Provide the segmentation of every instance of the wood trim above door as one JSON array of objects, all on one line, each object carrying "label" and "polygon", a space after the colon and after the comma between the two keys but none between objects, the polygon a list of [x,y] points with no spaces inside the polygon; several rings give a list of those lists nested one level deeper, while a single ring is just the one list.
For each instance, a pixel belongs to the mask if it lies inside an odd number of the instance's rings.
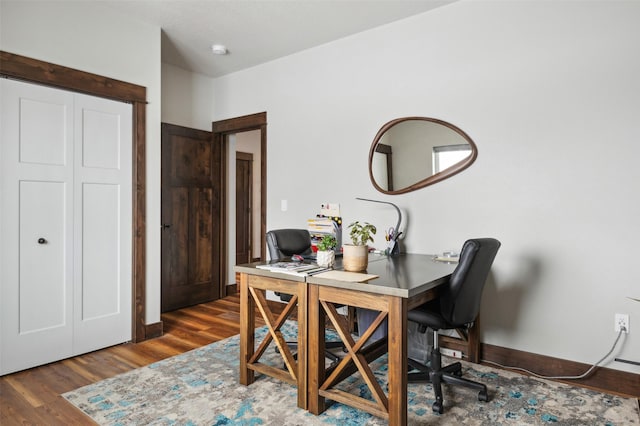
[{"label": "wood trim above door", "polygon": [[[261,204],[260,208],[261,212],[261,259],[265,260],[266,243],[265,239],[266,231],[266,188],[267,182],[266,178],[267,170],[266,166],[267,146],[267,137],[266,133],[267,123],[267,112],[261,112],[253,114],[212,122],[212,128],[214,143],[221,143],[223,147],[223,158],[227,159],[226,139],[228,135],[253,130],[260,130],[261,162]],[[227,198],[225,194],[222,205],[226,207],[223,210],[221,248],[221,253],[227,253],[227,258],[223,259],[221,266],[221,298],[229,294],[226,283],[228,258],[228,237],[227,233],[228,221],[226,215]],[[225,169],[224,176],[228,175]],[[223,165],[227,164],[225,159]],[[221,193],[226,194],[226,190]]]},{"label": "wood trim above door", "polygon": [[132,256],[133,260],[132,271],[132,340],[138,342],[157,335],[162,328],[161,323],[145,324],[146,306],[146,162],[146,91],[145,87],[26,57],[0,50],[0,75],[24,81],[105,98],[131,103],[133,111],[133,137],[132,144],[133,172],[132,205],[133,211],[132,222]]}]

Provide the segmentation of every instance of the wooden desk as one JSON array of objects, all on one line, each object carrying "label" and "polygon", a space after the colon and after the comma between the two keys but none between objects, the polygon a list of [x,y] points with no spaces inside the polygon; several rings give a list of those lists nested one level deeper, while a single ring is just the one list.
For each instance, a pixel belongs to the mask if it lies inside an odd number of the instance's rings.
[{"label": "wooden desk", "polygon": [[[307,320],[307,286],[303,277],[275,273],[255,268],[259,263],[235,266],[235,271],[240,273],[240,384],[249,385],[254,382],[254,372],[265,374],[294,385],[298,387],[298,407],[307,409]],[[280,330],[285,321],[294,310],[297,309],[298,333],[297,357],[294,358]],[[290,294],[292,298],[279,316],[272,313],[267,302],[266,295],[267,290]],[[286,370],[274,367],[261,363],[260,359],[267,347],[273,341],[276,345],[286,366]],[[255,350],[255,312],[256,306],[261,314],[268,328],[268,334]]]},{"label": "wooden desk", "polygon": [[[256,268],[257,263],[236,266],[234,270],[240,274],[240,383],[250,385],[254,380],[254,372],[260,372],[298,386],[298,406],[318,415],[325,410],[325,398],[341,402],[388,419],[390,425],[407,425],[407,311],[437,296],[437,286],[446,282],[456,265],[434,261],[431,255],[406,254],[393,257],[374,255],[370,257],[367,273],[380,276],[366,283],[344,282],[312,276],[307,278],[272,272]],[[366,331],[361,330],[359,339],[356,343],[350,333],[351,328],[347,320],[336,312],[336,303],[376,310],[382,312]],[[325,328],[325,312],[345,344],[348,354],[335,368],[326,371],[324,362]],[[372,391],[375,401],[371,402],[334,389],[334,385],[359,370]],[[279,330],[286,319],[297,306],[298,316],[298,358],[294,360]],[[389,350],[389,385],[387,395],[376,382],[368,363]],[[269,290],[295,295],[278,318],[269,310],[265,293]],[[277,369],[260,363],[260,358],[271,341],[276,342],[288,370]],[[257,306],[269,329],[267,336],[255,351],[255,310]],[[468,359],[476,363],[479,343],[475,327],[470,331],[468,340],[463,345],[465,354],[474,354]],[[381,339],[376,344],[364,345],[375,329],[386,318],[388,322],[388,339]]]},{"label": "wooden desk", "polygon": [[[367,273],[380,276],[366,283],[357,283],[323,279],[319,277],[306,278],[309,290],[308,309],[308,338],[309,350],[308,403],[309,411],[317,415],[325,410],[325,397],[340,402],[389,420],[389,425],[407,425],[407,311],[436,297],[438,285],[446,282],[456,265],[434,261],[432,256],[407,254],[370,261]],[[343,304],[375,310],[381,312],[366,331],[360,330],[360,339],[356,342],[351,335],[346,321],[336,313],[335,304]],[[326,371],[324,362],[325,322],[325,312],[345,344],[348,353],[334,369]],[[333,387],[356,370],[360,372],[373,396],[373,402]],[[388,394],[380,387],[368,363],[386,351],[388,354]],[[372,345],[367,345],[370,336],[386,317],[388,321],[388,338]]]}]

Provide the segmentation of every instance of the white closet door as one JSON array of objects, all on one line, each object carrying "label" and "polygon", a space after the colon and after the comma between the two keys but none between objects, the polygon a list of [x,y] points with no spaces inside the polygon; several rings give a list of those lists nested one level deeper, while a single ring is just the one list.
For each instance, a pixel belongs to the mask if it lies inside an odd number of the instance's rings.
[{"label": "white closet door", "polygon": [[19,82],[2,80],[1,92],[2,96],[0,158],[1,165],[0,226],[0,326],[1,331],[0,352],[0,373],[15,371],[70,356],[72,352],[73,256],[73,184],[73,95]]},{"label": "white closet door", "polygon": [[1,83],[0,143],[0,374],[6,374],[129,340],[131,333],[131,167],[132,112],[130,105],[39,86],[2,79]]},{"label": "white closet door", "polygon": [[131,340],[131,300],[132,182],[132,106],[128,104],[77,94],[75,101],[75,133],[76,137],[75,164],[75,245],[76,253],[75,276],[74,351],[82,353]]}]

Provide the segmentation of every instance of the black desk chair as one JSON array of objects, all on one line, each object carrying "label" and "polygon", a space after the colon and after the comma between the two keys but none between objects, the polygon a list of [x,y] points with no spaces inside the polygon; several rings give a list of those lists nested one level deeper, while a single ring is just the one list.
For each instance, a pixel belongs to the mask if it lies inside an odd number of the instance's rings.
[{"label": "black desk chair", "polygon": [[[312,246],[310,234],[306,229],[281,229],[277,230],[268,231],[266,235],[266,241],[269,254],[271,260],[287,260],[293,255],[308,255],[312,253],[311,245]],[[325,356],[333,362],[340,361],[339,357],[327,349],[344,348],[343,342],[326,342],[325,345]],[[288,294],[275,292],[283,302],[289,302],[292,296]],[[297,342],[287,342],[288,346],[293,349],[297,349]]]},{"label": "black desk chair", "polygon": [[438,342],[438,330],[457,329],[468,329],[476,319],[479,312],[482,292],[491,267],[501,243],[493,238],[469,239],[464,243],[458,264],[451,276],[449,283],[444,285],[438,298],[410,311],[407,316],[409,320],[418,323],[420,332],[426,332],[427,327],[433,330],[433,347],[430,354],[430,363],[428,367],[414,360],[409,359],[409,365],[421,371],[408,374],[408,382],[428,381],[432,383],[436,399],[432,407],[433,411],[442,414],[444,410],[443,403],[442,383],[465,386],[478,391],[478,400],[488,402],[487,389],[486,385],[463,378],[460,361],[443,368]]},{"label": "black desk chair", "polygon": [[310,233],[304,229],[280,229],[266,232],[266,241],[271,261],[289,258],[293,255],[308,255],[312,254],[311,245],[312,247]]}]

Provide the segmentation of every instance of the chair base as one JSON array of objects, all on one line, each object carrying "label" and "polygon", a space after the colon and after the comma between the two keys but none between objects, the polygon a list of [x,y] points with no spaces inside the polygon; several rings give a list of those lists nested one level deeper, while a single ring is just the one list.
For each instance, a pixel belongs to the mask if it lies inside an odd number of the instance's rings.
[{"label": "chair base", "polygon": [[432,384],[436,399],[432,406],[433,411],[440,414],[444,413],[442,383],[467,387],[478,391],[478,400],[486,403],[489,399],[486,385],[468,379],[462,378],[462,367],[460,362],[456,362],[452,364],[442,367],[441,362],[441,354],[437,348],[434,348],[430,355],[430,363],[428,367],[412,359],[408,359],[408,364],[419,371],[408,374],[408,382],[428,382]]}]

